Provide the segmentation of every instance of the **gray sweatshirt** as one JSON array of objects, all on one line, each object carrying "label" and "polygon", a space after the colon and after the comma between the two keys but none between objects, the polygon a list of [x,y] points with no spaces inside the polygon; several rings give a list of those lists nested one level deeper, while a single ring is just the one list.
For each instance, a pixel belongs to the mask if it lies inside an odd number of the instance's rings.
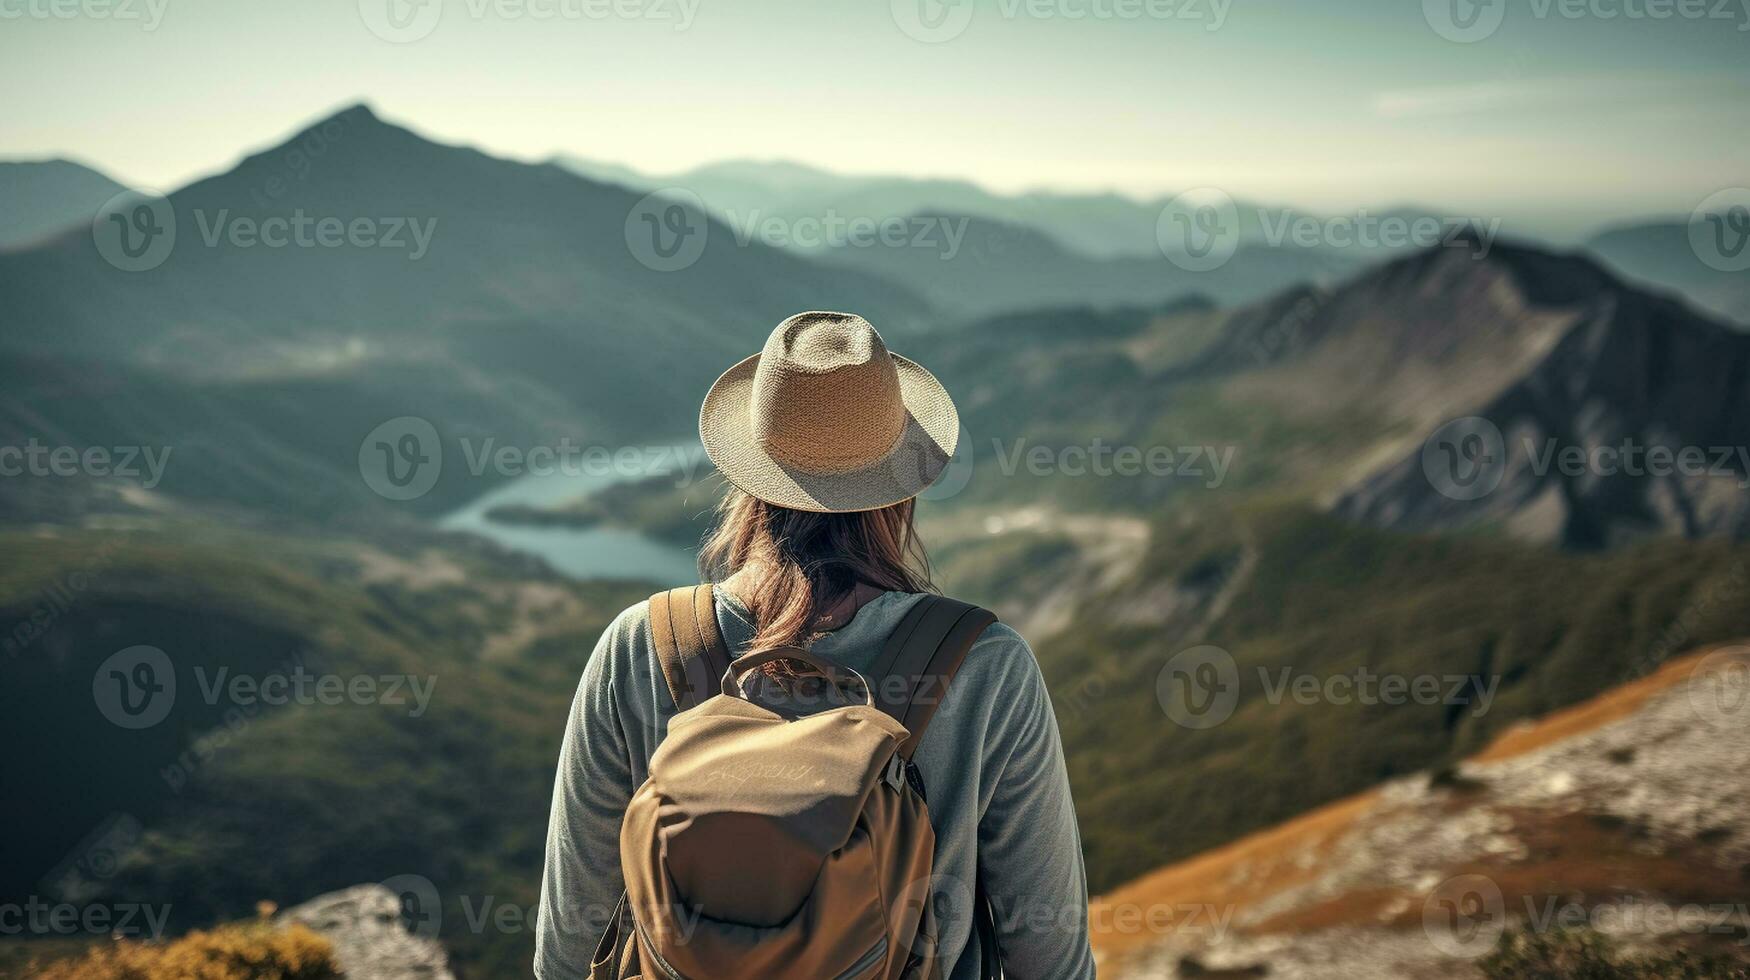
[{"label": "gray sweatshirt", "polygon": [[[995,914],[1006,976],[1015,980],[1082,980],[1096,975],[1088,938],[1088,901],[1080,841],[1053,709],[1032,651],[1018,633],[998,622],[976,640],[914,756],[924,780],[935,838],[935,904],[942,916],[943,975],[951,980],[979,977],[980,952],[971,914],[974,877],[982,870]],[[618,841],[622,815],[632,793],[646,778],[648,763],[676,709],[655,661],[646,602],[622,612],[603,634],[584,670],[562,744],[550,817],[534,969],[540,980],[583,980],[602,928],[623,891]],[[885,638],[920,595],[887,591],[862,606],[848,624],[814,642],[813,650],[860,671],[869,670]],[[750,614],[727,590],[717,589],[716,613],[725,641],[733,654],[743,653],[755,630]]]}]

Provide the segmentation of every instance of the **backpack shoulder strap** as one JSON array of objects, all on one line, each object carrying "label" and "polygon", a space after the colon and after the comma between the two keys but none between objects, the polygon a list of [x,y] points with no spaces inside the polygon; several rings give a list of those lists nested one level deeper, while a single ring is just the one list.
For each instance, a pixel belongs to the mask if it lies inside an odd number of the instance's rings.
[{"label": "backpack shoulder strap", "polygon": [[913,755],[973,642],[997,617],[981,607],[936,595],[927,595],[908,611],[886,642],[870,676],[877,706],[908,728],[909,736],[899,751],[907,760]]},{"label": "backpack shoulder strap", "polygon": [[650,598],[650,623],[657,660],[677,709],[687,710],[720,691],[721,678],[730,665],[731,658],[717,623],[711,584],[662,591]]}]

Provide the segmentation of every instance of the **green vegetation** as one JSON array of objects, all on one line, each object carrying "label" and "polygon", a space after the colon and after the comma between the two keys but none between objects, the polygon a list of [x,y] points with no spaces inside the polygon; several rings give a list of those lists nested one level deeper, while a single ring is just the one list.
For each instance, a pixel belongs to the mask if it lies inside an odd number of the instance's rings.
[{"label": "green vegetation", "polygon": [[[172,903],[171,929],[187,929],[245,914],[263,899],[287,906],[330,890],[406,874],[429,878],[442,898],[443,938],[460,970],[496,977],[525,973],[532,951],[532,914],[515,929],[470,929],[467,912],[487,902],[528,911],[536,901],[554,763],[572,692],[594,640],[611,616],[648,590],[629,584],[581,585],[510,562],[417,541],[393,554],[308,536],[297,538],[177,527],[135,532],[6,533],[0,543],[9,560],[0,576],[0,636],[27,638],[8,654],[3,726],[9,747],[8,780],[32,787],[32,820],[10,830],[5,894],[29,895],[61,855],[77,856],[82,837],[117,812],[136,818],[145,831],[89,901]],[[171,715],[150,729],[126,730],[100,716],[91,696],[93,673],[106,656],[137,643],[164,649],[176,667],[179,687]],[[346,679],[408,676],[432,687],[423,713],[406,686],[394,702],[239,704],[221,692],[210,704],[203,691],[221,668],[258,679],[299,669]],[[41,608],[45,590],[69,581],[73,605],[32,635],[15,632]],[[455,579],[421,581],[439,560],[458,565]]]},{"label": "green vegetation", "polygon": [[[1478,749],[1515,721],[1568,705],[1645,673],[1671,654],[1697,644],[1750,635],[1750,545],[1663,540],[1608,554],[1568,554],[1497,539],[1409,536],[1367,529],[1298,508],[1276,506],[1157,522],[1151,556],[1130,584],[1086,603],[1071,628],[1036,644],[1059,712],[1094,889],[1110,888],[1144,869],[1179,859],[1397,775],[1449,763]],[[1233,715],[1216,726],[1196,731],[1169,720],[1157,691],[1162,672],[1174,654],[1204,643],[1231,653],[1239,676]],[[1381,703],[1377,677],[1439,677],[1434,703]],[[1311,678],[1319,687],[1307,704],[1281,686],[1284,678]],[[1375,677],[1370,700],[1345,682],[1325,696],[1328,679]]]}]

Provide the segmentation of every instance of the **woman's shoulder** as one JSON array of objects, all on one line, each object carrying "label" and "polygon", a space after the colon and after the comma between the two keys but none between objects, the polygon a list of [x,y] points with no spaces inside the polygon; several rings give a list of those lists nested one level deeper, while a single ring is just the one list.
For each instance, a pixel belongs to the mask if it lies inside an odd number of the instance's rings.
[{"label": "woman's shoulder", "polygon": [[1039,676],[1039,667],[1033,650],[1024,637],[1010,625],[998,620],[985,628],[974,641],[956,675],[956,683],[1008,688],[1035,684]]}]

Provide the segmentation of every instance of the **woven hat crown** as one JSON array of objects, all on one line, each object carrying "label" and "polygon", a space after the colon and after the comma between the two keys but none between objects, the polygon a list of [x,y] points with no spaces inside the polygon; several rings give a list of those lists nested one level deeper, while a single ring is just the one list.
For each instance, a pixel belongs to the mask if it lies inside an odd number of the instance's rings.
[{"label": "woven hat crown", "polygon": [[905,432],[908,417],[895,364],[878,332],[862,317],[846,313],[808,312],[789,317],[772,332],[762,351],[754,376],[748,410],[751,430],[761,447],[774,459],[809,474],[834,474],[855,471],[887,456]]}]

